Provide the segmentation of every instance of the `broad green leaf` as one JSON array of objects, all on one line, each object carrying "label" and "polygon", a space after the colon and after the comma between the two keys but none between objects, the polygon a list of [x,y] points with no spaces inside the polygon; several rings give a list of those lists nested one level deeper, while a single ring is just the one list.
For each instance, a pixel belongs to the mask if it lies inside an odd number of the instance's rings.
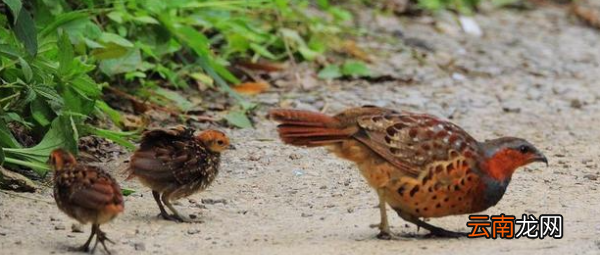
[{"label": "broad green leaf", "polygon": [[13,24],[16,24],[17,20],[18,22],[18,17],[20,13],[22,7],[22,3],[21,0],[3,0],[3,1],[10,9],[13,14],[15,20],[14,20]]},{"label": "broad green leaf", "polygon": [[58,28],[69,23],[84,24],[80,21],[89,19],[90,15],[89,11],[85,11],[77,11],[62,13],[56,16],[53,22],[47,25],[41,30],[40,34],[40,38],[44,38],[52,33],[56,33]]},{"label": "broad green leaf", "polygon": [[37,98],[37,94],[33,89],[32,87],[28,86],[27,85],[26,91],[26,95],[21,101],[22,104],[26,104],[31,102]]},{"label": "broad green leaf", "polygon": [[122,24],[123,22],[123,13],[116,11],[114,11],[107,14],[106,15],[108,18],[116,22],[117,23]]},{"label": "broad green leaf", "polygon": [[102,129],[97,128],[90,126],[86,126],[86,131],[90,133],[110,140],[126,148],[131,151],[135,150],[136,146],[128,140],[127,141],[126,137],[129,137],[137,133],[133,132],[119,132]]},{"label": "broad green leaf", "polygon": [[48,104],[43,100],[37,99],[39,100],[34,100],[30,105],[30,110],[33,118],[42,126],[46,126],[50,124],[54,114],[53,113]]},{"label": "broad green leaf", "polygon": [[122,126],[121,112],[115,110],[103,101],[99,100],[95,102],[97,108],[108,116],[114,124],[120,127]]},{"label": "broad green leaf", "polygon": [[33,73],[31,68],[27,61],[21,57],[19,57],[19,62],[21,66],[24,77],[26,82],[31,82],[31,81],[33,77]]},{"label": "broad green leaf", "polygon": [[304,59],[311,61],[313,60],[320,55],[318,52],[314,51],[308,47],[306,46],[302,46],[298,48],[298,50]]},{"label": "broad green leaf", "polygon": [[134,44],[128,40],[116,34],[105,32],[100,36],[100,41],[104,42],[105,43],[112,43],[125,47],[129,48],[134,47]]},{"label": "broad green leaf", "polygon": [[97,98],[101,96],[102,94],[101,86],[94,81],[89,75],[79,75],[78,77],[71,81],[71,85],[79,92],[84,95],[91,98]]},{"label": "broad green leaf", "polygon": [[49,168],[45,164],[51,151],[58,148],[63,148],[73,153],[77,153],[77,147],[78,133],[73,118],[69,116],[60,116],[53,121],[50,129],[45,135],[40,143],[33,147],[29,148],[4,148],[4,152],[6,153],[6,162],[31,167],[34,171],[40,175],[44,175]]},{"label": "broad green leaf", "polygon": [[225,118],[230,124],[240,128],[252,128],[252,124],[246,115],[243,111],[230,111],[225,117]]},{"label": "broad green leaf", "polygon": [[342,72],[344,75],[360,77],[368,76],[372,75],[370,70],[364,62],[358,61],[346,61],[342,67]]},{"label": "broad green leaf", "polygon": [[0,44],[0,56],[5,56],[11,59],[15,59],[20,57],[21,55],[18,49],[14,45],[4,44]]},{"label": "broad green leaf", "polygon": [[5,121],[1,119],[0,120],[0,147],[15,148],[20,148],[22,147],[20,143],[15,139],[11,132],[8,128]]},{"label": "broad green leaf", "polygon": [[191,110],[194,105],[189,101],[178,93],[174,91],[168,90],[162,88],[158,88],[156,91],[158,94],[172,101],[176,104],[179,109],[185,112]]},{"label": "broad green leaf", "polygon": [[37,54],[38,46],[37,38],[37,34],[34,21],[28,11],[21,7],[17,22],[14,26],[14,30],[15,34],[20,41],[24,44],[27,51],[31,56],[35,56]]},{"label": "broad green leaf", "polygon": [[71,42],[67,34],[68,33],[63,33],[60,38],[58,42],[58,47],[59,51],[58,58],[59,66],[58,73],[63,76],[71,72],[72,72],[73,63],[74,59],[74,52],[72,47]]},{"label": "broad green leaf", "polygon": [[149,16],[137,16],[132,19],[141,23],[148,24],[159,24],[158,20],[155,19]]},{"label": "broad green leaf", "polygon": [[66,87],[62,95],[64,100],[64,105],[63,112],[67,111],[69,112],[78,113],[87,116],[94,110],[95,101],[81,94],[71,87]]},{"label": "broad green leaf", "polygon": [[100,70],[106,74],[110,76],[123,73],[134,71],[138,69],[141,65],[142,61],[141,54],[139,49],[129,49],[126,55],[120,58],[114,59],[110,59],[101,61],[100,66]]},{"label": "broad green leaf", "polygon": [[64,102],[62,98],[55,89],[49,86],[42,84],[37,84],[31,87],[35,92],[37,94],[45,98],[49,101],[53,102],[59,105],[63,105]]},{"label": "broad green leaf", "polygon": [[270,52],[267,48],[255,43],[251,43],[250,46],[250,48],[260,55],[267,58],[272,59],[277,59],[277,57]]},{"label": "broad green leaf", "polygon": [[343,76],[340,67],[337,65],[327,65],[329,66],[325,66],[318,74],[318,77],[321,79],[334,79],[339,78]]},{"label": "broad green leaf", "polygon": [[109,43],[105,45],[103,46],[105,47],[94,49],[91,53],[91,55],[95,57],[99,60],[103,60],[120,58],[127,54],[128,53],[128,49],[127,48],[117,44],[113,43]]}]

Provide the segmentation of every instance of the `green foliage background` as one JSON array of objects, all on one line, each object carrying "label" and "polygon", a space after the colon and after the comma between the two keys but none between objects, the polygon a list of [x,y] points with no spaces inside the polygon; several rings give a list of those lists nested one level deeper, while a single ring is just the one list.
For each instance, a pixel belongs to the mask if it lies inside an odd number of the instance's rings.
[{"label": "green foliage background", "polygon": [[[351,12],[326,0],[110,0],[0,0],[0,166],[31,168],[42,177],[47,171],[46,160],[51,150],[61,146],[77,154],[77,141],[80,136],[93,134],[110,139],[130,149],[135,148],[131,141],[139,134],[118,130],[123,124],[121,114],[102,100],[103,90],[108,87],[120,87],[134,84],[134,94],[161,105],[172,105],[182,112],[188,111],[191,104],[178,93],[163,89],[167,83],[170,88],[184,89],[198,82],[217,88],[237,100],[239,107],[224,118],[233,125],[247,127],[251,125],[244,113],[253,107],[229,87],[240,82],[227,68],[234,59],[284,61],[292,57],[297,60],[312,61],[324,54],[351,25],[352,17]],[[355,59],[340,65],[326,66],[318,75],[324,79],[333,79],[345,75],[365,76],[370,73],[365,64]],[[433,10],[444,8],[471,10],[480,0],[419,0],[419,6]],[[34,146],[26,147],[13,136],[8,123],[18,124],[39,141]],[[118,128],[109,129],[90,124],[90,120],[98,117],[107,118]],[[324,15],[309,15],[308,8],[318,9]]]}]

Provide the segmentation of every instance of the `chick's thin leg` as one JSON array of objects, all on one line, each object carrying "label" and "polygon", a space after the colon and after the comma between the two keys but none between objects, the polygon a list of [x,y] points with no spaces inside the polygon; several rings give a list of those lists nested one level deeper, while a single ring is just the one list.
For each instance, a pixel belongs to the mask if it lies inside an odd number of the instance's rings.
[{"label": "chick's thin leg", "polygon": [[91,241],[96,234],[97,232],[97,225],[95,224],[92,225],[91,233],[88,239],[84,245],[78,249],[84,252],[88,252],[89,250],[89,246],[91,242]]},{"label": "chick's thin leg", "polygon": [[112,244],[114,244],[114,242],[107,238],[105,233],[104,232],[100,230],[99,225],[95,224],[93,225],[96,225],[97,231],[97,235],[96,233],[97,239],[96,237],[96,242],[92,250],[92,252],[93,254],[99,242],[102,245],[106,253],[110,255],[111,253],[108,249],[105,243],[107,241]]},{"label": "chick's thin leg", "polygon": [[168,217],[172,218],[169,220],[172,220],[182,222],[191,222],[191,220],[184,217],[177,211],[171,203],[170,200],[170,196],[176,189],[174,190],[168,190],[163,193],[161,199],[164,204],[173,214]]},{"label": "chick's thin leg", "polygon": [[380,223],[378,224],[371,225],[371,227],[375,227],[379,228],[380,232],[377,236],[378,239],[386,240],[390,240],[392,236],[391,233],[388,220],[386,207],[385,196],[385,189],[381,188],[380,187],[377,191],[379,202],[380,215],[381,219],[380,218]]},{"label": "chick's thin leg", "polygon": [[170,220],[171,220],[171,216],[167,213],[160,198],[160,193],[156,191],[153,190],[152,193],[155,200],[159,208],[160,212],[159,217],[160,215],[163,219]]}]

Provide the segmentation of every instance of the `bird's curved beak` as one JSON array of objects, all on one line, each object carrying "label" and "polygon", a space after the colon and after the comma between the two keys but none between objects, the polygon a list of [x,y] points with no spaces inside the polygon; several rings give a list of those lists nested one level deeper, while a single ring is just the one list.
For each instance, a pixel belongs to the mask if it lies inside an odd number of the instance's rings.
[{"label": "bird's curved beak", "polygon": [[528,163],[539,162],[545,163],[547,167],[549,164],[547,158],[540,152],[536,152],[528,161]]}]

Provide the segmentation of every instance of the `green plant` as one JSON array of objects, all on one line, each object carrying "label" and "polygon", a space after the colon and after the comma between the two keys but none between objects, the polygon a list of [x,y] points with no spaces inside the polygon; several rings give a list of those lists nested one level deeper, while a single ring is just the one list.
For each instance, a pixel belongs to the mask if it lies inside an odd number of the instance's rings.
[{"label": "green plant", "polygon": [[[83,135],[94,134],[110,139],[128,148],[134,148],[131,139],[136,137],[136,133],[104,128],[89,124],[91,119],[106,118],[118,128],[123,126],[121,114],[102,100],[103,88],[119,88],[142,101],[169,107],[183,113],[193,108],[193,104],[178,91],[191,89],[189,84],[200,83],[216,87],[236,99],[238,105],[233,107],[225,117],[230,124],[241,127],[252,127],[245,113],[255,106],[236,93],[229,86],[242,82],[227,69],[237,59],[256,60],[260,58],[276,61],[288,59],[309,61],[317,59],[329,48],[336,44],[338,35],[348,28],[345,24],[353,18],[350,13],[324,0],[317,1],[317,6],[312,6],[310,1],[266,0],[193,0],[188,1],[136,0],[89,0],[85,1],[49,0],[26,1],[16,0],[1,0],[0,7],[0,39],[0,164],[10,167],[28,167],[43,175],[47,172],[46,159],[52,148],[64,147],[76,154],[78,138]],[[32,137],[34,145],[23,143],[12,134],[16,131],[8,125],[21,127],[16,135]],[[323,15],[309,15],[308,10],[317,8]]]},{"label": "green plant", "polygon": [[427,10],[436,11],[444,9],[448,9],[455,10],[462,13],[472,13],[475,8],[480,4],[482,0],[418,0],[418,6],[423,9]]},{"label": "green plant", "polygon": [[[89,74],[96,69],[94,61],[85,56],[78,55],[67,32],[58,28],[78,20],[87,19],[85,13],[72,13],[56,16],[43,26],[36,26],[29,13],[19,5],[20,1],[6,1],[13,14],[21,13],[11,20],[6,16],[0,16],[0,141],[1,151],[0,164],[11,166],[22,166],[31,168],[41,175],[45,174],[48,169],[45,163],[51,150],[62,147],[76,153],[78,136],[91,133],[102,135],[103,130],[84,123],[89,117],[112,110],[101,101],[101,84],[95,82]],[[31,137],[39,137],[40,143],[27,149],[15,139],[8,127],[8,123],[19,125],[30,132]],[[38,13],[37,19],[49,18],[42,13]],[[131,143],[121,139],[122,144],[131,147]]]}]

